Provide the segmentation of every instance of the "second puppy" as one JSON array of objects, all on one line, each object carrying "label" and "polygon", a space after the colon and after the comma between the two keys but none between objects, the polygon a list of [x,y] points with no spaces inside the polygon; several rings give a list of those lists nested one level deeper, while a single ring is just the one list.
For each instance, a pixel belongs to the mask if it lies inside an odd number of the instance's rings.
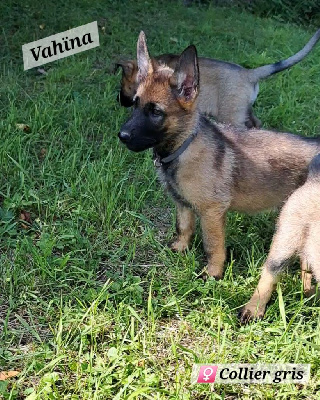
[{"label": "second puppy", "polygon": [[[219,122],[230,124],[237,127],[244,128],[260,127],[261,123],[257,117],[253,114],[252,106],[257,97],[259,89],[259,81],[290,67],[299,62],[309,53],[320,38],[320,28],[304,47],[297,53],[285,60],[253,69],[247,69],[236,64],[208,58],[201,57],[198,59],[201,78],[201,91],[199,95],[198,104],[200,112],[205,113],[214,117]],[[121,66],[122,70],[121,89],[119,95],[119,100],[122,106],[129,107],[133,105],[133,99],[138,86],[137,76],[138,72],[137,60],[123,60],[116,63],[116,69]],[[168,54],[164,54],[154,58],[158,63],[166,65],[174,69],[179,59],[179,55]]]}]

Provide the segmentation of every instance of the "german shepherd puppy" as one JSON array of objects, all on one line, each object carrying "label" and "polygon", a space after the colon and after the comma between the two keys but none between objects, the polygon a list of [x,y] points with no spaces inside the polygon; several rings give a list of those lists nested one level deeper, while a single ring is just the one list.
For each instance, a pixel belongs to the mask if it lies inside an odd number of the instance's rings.
[{"label": "german shepherd puppy", "polygon": [[154,149],[155,164],[161,180],[177,204],[177,239],[172,246],[173,250],[183,251],[188,247],[195,228],[195,213],[200,217],[204,246],[208,258],[207,275],[222,279],[225,259],[225,229],[226,215],[229,210],[252,213],[278,206],[297,188],[303,184],[307,177],[309,163],[316,154],[320,152],[320,138],[303,138],[293,134],[251,129],[245,132],[211,123],[204,115],[200,114],[196,101],[199,93],[199,69],[195,46],[190,46],[182,53],[174,70],[149,57],[144,33],[140,32],[137,46],[138,74],[138,85],[132,117],[121,127],[118,137],[132,151],[139,152],[150,148]]},{"label": "german shepherd puppy", "polygon": [[293,255],[298,255],[300,259],[304,291],[307,296],[314,294],[315,288],[311,286],[312,271],[318,283],[320,280],[320,166],[320,153],[312,161],[309,167],[309,172],[307,180],[304,185],[297,189],[289,198],[282,209],[278,219],[277,229],[273,239],[269,254],[266,261],[263,266],[261,277],[257,287],[251,299],[241,311],[241,321],[246,322],[251,319],[256,318],[262,318],[265,312],[266,306],[279,279],[279,274],[285,265],[289,262]]},{"label": "german shepherd puppy", "polygon": [[[259,119],[255,117],[252,110],[252,106],[258,94],[259,88],[259,80],[263,79],[290,67],[302,60],[311,50],[320,38],[320,28],[304,47],[299,52],[287,59],[273,64],[267,65],[253,69],[247,69],[235,64],[208,58],[198,58],[201,78],[201,92],[199,93],[198,104],[200,112],[213,116],[218,122],[222,122],[243,128],[261,127]],[[122,106],[129,107],[133,105],[133,99],[136,93],[138,84],[137,80],[138,66],[136,60],[123,60],[116,63],[116,69],[121,66],[122,70],[121,89],[118,98]],[[168,54],[164,54],[155,58],[159,64],[165,64],[174,69],[179,59],[179,55]]]}]

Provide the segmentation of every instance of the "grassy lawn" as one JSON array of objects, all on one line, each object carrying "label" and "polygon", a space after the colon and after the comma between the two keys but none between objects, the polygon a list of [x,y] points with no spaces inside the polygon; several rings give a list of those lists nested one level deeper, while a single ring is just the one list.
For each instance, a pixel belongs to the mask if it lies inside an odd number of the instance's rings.
[{"label": "grassy lawn", "polygon": [[[297,262],[283,278],[263,320],[246,326],[239,326],[237,318],[238,309],[249,299],[258,280],[260,267],[267,254],[274,228],[275,211],[252,217],[235,213],[229,214],[227,230],[228,257],[224,280],[203,282],[196,277],[206,262],[199,228],[193,247],[184,255],[173,254],[166,245],[174,236],[174,207],[158,183],[149,151],[135,155],[119,144],[117,133],[130,112],[117,105],[116,98],[120,75],[111,73],[112,65],[120,55],[134,55],[139,30],[146,30],[150,53],[179,52],[192,42],[197,46],[199,54],[235,62],[252,67],[284,59],[299,50],[312,35],[314,31],[251,16],[232,9],[184,7],[181,2],[160,1],[58,0],[50,2],[27,0],[1,3],[0,52],[1,56],[0,115],[0,332],[0,371],[19,370],[19,376],[0,383],[0,399],[117,399],[318,399],[320,372],[320,310],[313,299],[304,299]],[[303,135],[320,134],[320,44],[309,57],[293,68],[264,82],[255,109],[264,126],[290,131]],[[215,385],[189,385],[193,362],[231,363],[281,362],[312,363],[311,380],[307,386],[289,385]],[[45,65],[46,74],[23,70],[21,45],[95,20],[99,23],[100,47]]]}]

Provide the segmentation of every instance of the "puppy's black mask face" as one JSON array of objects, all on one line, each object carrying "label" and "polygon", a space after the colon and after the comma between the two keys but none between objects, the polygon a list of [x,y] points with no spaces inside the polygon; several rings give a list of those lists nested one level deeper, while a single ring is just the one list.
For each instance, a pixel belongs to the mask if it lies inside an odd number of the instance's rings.
[{"label": "puppy's black mask face", "polygon": [[129,120],[122,126],[118,136],[121,141],[132,151],[139,152],[156,146],[161,143],[164,138],[166,131],[165,125],[166,115],[162,108],[158,105],[150,102],[142,106],[140,104],[139,98],[135,98],[135,108]]}]

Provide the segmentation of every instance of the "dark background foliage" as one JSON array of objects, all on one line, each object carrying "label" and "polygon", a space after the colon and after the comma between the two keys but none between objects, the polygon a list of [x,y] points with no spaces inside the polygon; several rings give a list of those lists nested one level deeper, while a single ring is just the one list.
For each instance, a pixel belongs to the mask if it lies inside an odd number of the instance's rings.
[{"label": "dark background foliage", "polygon": [[189,5],[196,3],[201,4],[211,4],[215,6],[230,7],[236,7],[240,9],[248,11],[255,15],[262,17],[272,17],[282,22],[289,22],[306,25],[320,26],[320,1],[318,0],[260,0],[204,0],[200,1],[194,0],[187,0],[184,4]]}]

